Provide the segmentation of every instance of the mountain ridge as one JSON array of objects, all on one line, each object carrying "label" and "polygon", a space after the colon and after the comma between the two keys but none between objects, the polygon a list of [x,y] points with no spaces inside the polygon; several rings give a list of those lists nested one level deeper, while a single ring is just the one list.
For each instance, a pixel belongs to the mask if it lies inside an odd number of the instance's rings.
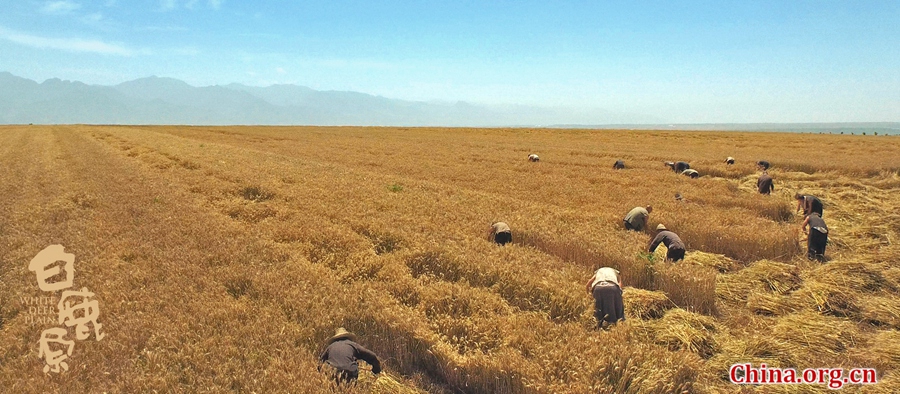
[{"label": "mountain ridge", "polygon": [[490,127],[588,123],[658,123],[662,121],[648,116],[612,113],[608,111],[524,106],[486,106],[460,101],[448,103],[401,100],[352,91],[319,91],[304,86],[283,84],[260,87],[233,84],[196,87],[175,78],[151,76],[111,85],[94,85],[52,78],[40,83],[5,72],[0,72],[0,124],[75,124],[174,124],[197,125],[310,125]]}]

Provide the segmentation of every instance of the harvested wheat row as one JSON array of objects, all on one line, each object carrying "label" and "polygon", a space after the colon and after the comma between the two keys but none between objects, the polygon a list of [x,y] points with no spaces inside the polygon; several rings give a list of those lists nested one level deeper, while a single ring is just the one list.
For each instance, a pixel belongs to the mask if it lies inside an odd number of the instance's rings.
[{"label": "harvested wheat row", "polygon": [[719,275],[716,286],[716,294],[718,298],[728,301],[746,301],[747,296],[752,292],[770,292],[778,294],[785,294],[799,288],[802,281],[799,269],[795,266],[788,264],[765,260],[760,260],[735,273]]},{"label": "harvested wheat row", "polygon": [[780,318],[772,329],[772,337],[780,351],[793,362],[788,366],[801,368],[820,367],[826,367],[832,365],[839,365],[841,360],[846,358],[849,350],[856,346],[860,335],[858,328],[852,323],[832,316],[824,316],[815,312],[808,311],[791,314]]},{"label": "harvested wheat row", "polygon": [[679,309],[668,310],[662,319],[647,322],[644,326],[649,328],[650,335],[655,343],[666,346],[671,350],[686,350],[705,358],[709,358],[720,349],[714,338],[714,334],[718,329],[714,319],[709,317]]},{"label": "harvested wheat row", "polygon": [[754,313],[772,316],[783,316],[797,311],[800,307],[796,298],[782,295],[765,292],[752,292],[747,297],[746,308]]},{"label": "harvested wheat row", "polygon": [[725,273],[734,271],[740,268],[741,266],[738,262],[724,255],[720,254],[709,253],[701,251],[688,251],[685,255],[684,262],[712,268],[721,273]]},{"label": "harvested wheat row", "polygon": [[623,294],[623,300],[625,307],[626,317],[631,318],[636,317],[642,319],[657,319],[663,317],[666,311],[677,306],[661,291],[653,291],[629,287],[625,286]]}]

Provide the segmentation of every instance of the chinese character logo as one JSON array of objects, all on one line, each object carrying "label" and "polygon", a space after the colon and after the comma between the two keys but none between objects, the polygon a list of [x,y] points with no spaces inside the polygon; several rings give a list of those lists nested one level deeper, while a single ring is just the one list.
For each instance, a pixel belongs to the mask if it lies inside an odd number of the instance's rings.
[{"label": "chinese character logo", "polygon": [[[89,338],[92,332],[98,342],[106,336],[101,331],[102,325],[97,320],[100,314],[99,302],[93,298],[95,294],[84,287],[79,291],[66,290],[74,285],[74,270],[75,254],[65,253],[63,245],[51,245],[39,252],[29,263],[29,270],[35,273],[39,288],[47,293],[63,290],[57,306],[58,314],[58,323],[67,327],[74,327],[75,340],[84,340]],[[65,338],[69,333],[67,328],[55,327],[44,330],[39,341],[38,358],[45,359],[44,373],[57,373],[70,370],[67,361],[74,349],[75,342]],[[62,269],[56,264],[60,261],[64,263]],[[64,280],[59,274],[65,273]]]},{"label": "chinese character logo", "polygon": [[[63,370],[68,370],[68,365],[65,361],[72,353],[74,346],[74,341],[66,340],[62,338],[68,333],[65,329],[57,327],[48,329],[43,331],[39,344],[39,358],[45,358],[46,364],[42,371],[46,373],[50,372],[59,373],[61,366]],[[57,344],[65,346],[65,351],[58,349],[52,350],[50,346],[51,343]]]},{"label": "chinese character logo", "polygon": [[[49,292],[56,291],[68,288],[73,285],[74,275],[74,262],[75,258],[74,254],[64,252],[64,247],[61,245],[52,245],[45,248],[32,259],[29,265],[29,270],[36,273],[39,287],[42,291]],[[66,280],[55,282],[48,282],[47,280],[56,276],[60,273],[60,267],[53,265],[59,261],[65,262],[65,266]]]}]

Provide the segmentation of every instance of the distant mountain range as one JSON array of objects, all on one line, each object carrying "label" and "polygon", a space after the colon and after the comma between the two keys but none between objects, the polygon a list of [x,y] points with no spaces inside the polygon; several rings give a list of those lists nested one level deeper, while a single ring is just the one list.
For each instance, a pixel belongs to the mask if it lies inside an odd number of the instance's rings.
[{"label": "distant mountain range", "polygon": [[543,126],[562,124],[664,123],[659,119],[647,116],[616,113],[600,110],[583,110],[564,108],[545,108],[529,106],[484,106],[464,102],[444,103],[397,100],[357,92],[335,91],[319,91],[297,85],[275,85],[267,87],[254,87],[237,84],[221,86],[195,87],[177,79],[153,77],[139,79],[112,86],[90,85],[79,82],[50,79],[40,83],[0,71],[0,124],[174,124],[197,125],[350,125],[383,126]]},{"label": "distant mountain range", "polygon": [[900,135],[900,122],[841,122],[839,123],[714,123],[692,124],[614,124],[592,125],[553,125],[548,127],[557,128],[611,129],[636,130],[680,130],[703,131],[737,131],[760,132],[783,132],[829,134],[883,135]]}]

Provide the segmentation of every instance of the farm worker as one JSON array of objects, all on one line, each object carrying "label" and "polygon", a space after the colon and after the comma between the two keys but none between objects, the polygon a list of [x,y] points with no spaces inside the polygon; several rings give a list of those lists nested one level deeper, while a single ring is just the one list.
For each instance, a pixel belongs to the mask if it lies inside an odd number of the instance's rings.
[{"label": "farm worker", "polygon": [[689,163],[681,161],[677,161],[679,162],[665,162],[664,165],[670,167],[674,172],[679,173],[683,172],[685,170],[689,169],[690,167]]},{"label": "farm worker", "polygon": [[685,254],[685,247],[678,235],[673,232],[668,230],[663,224],[658,224],[657,229],[658,233],[648,246],[648,250],[651,254],[656,250],[660,243],[664,244],[667,249],[667,254],[666,259],[675,262],[683,259]]},{"label": "farm worker", "polygon": [[646,226],[649,215],[653,209],[651,205],[644,207],[634,207],[623,219],[625,230],[642,231]]},{"label": "farm worker", "polygon": [[614,163],[613,168],[613,169],[617,169],[616,170],[625,168],[625,164],[624,161],[620,160],[618,160]]},{"label": "farm worker", "polygon": [[797,209],[799,212],[802,209],[804,215],[808,215],[814,212],[818,213],[820,218],[823,216],[823,204],[817,197],[809,195],[802,195],[798,193],[795,194],[795,198],[798,202]]},{"label": "farm worker", "polygon": [[682,170],[682,175],[688,176],[693,179],[695,179],[699,177],[700,176],[698,172],[695,170],[691,169],[687,169],[683,171]]},{"label": "farm worker", "polygon": [[528,157],[528,160],[531,162],[539,162],[540,160],[538,155],[534,154],[530,154]]},{"label": "farm worker", "polygon": [[337,383],[348,382],[354,382],[358,377],[358,359],[362,359],[372,366],[372,371],[375,375],[381,372],[381,368],[379,360],[375,353],[356,343],[356,335],[341,327],[335,330],[335,334],[326,341],[327,347],[320,357],[319,366],[320,371],[324,365],[327,373],[331,375]]},{"label": "farm worker", "polygon": [[734,158],[729,156],[729,157],[726,158],[724,162],[729,165],[733,165],[735,161],[735,159]]},{"label": "farm worker", "polygon": [[618,275],[619,271],[609,267],[601,267],[594,274],[587,283],[587,291],[594,297],[594,315],[598,324],[598,329],[610,324],[614,324],[620,320],[625,320],[624,307],[622,295],[621,281]]},{"label": "farm worker", "polygon": [[757,162],[758,169],[759,168],[765,170],[769,169],[770,165],[771,164],[767,161],[761,160]]},{"label": "farm worker", "polygon": [[807,231],[807,226],[809,226],[808,235],[808,252],[807,256],[809,260],[814,260],[824,261],[824,256],[828,235],[828,230],[824,221],[817,212],[812,212],[805,219],[802,226],[802,230],[805,234]]},{"label": "farm worker", "polygon": [[759,177],[757,183],[759,193],[767,195],[774,191],[774,187],[773,178],[767,174],[767,171],[763,171]]},{"label": "farm worker", "polygon": [[488,236],[488,240],[496,243],[502,246],[512,241],[511,230],[507,224],[503,222],[494,222],[491,226]]}]

